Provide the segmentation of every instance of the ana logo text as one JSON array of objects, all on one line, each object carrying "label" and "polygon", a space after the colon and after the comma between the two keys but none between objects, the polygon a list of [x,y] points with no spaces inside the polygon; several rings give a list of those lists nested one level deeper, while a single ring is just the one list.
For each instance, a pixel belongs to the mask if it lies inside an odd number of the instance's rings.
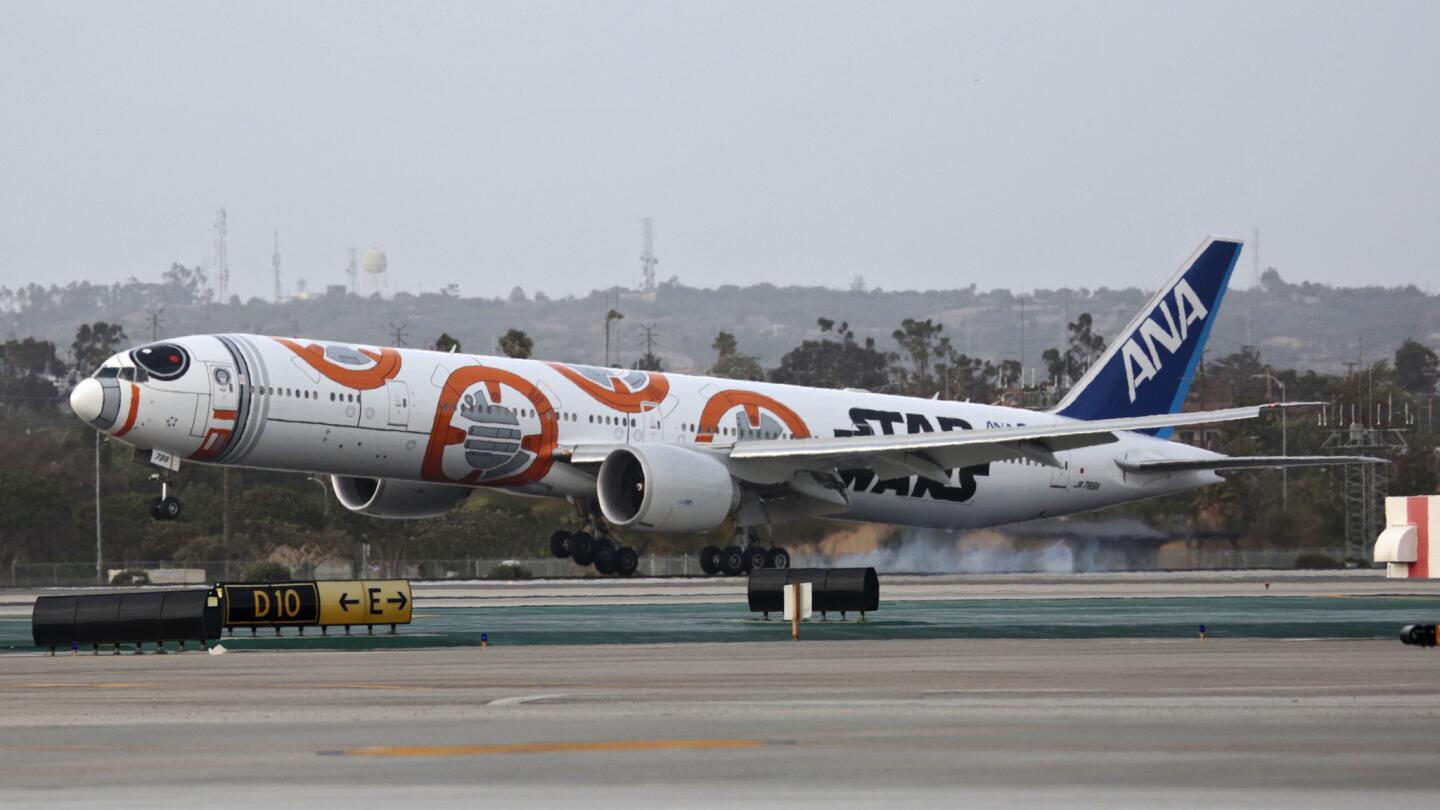
[{"label": "ana logo text", "polygon": [[[1137,387],[1156,376],[1163,366],[1159,349],[1163,347],[1167,355],[1174,355],[1188,338],[1190,324],[1201,321],[1208,315],[1208,311],[1189,284],[1182,278],[1173,289],[1174,313],[1163,298],[1158,308],[1141,324],[1136,336],[1129,338],[1122,347],[1122,359],[1127,377],[1129,401],[1135,402]],[[1166,323],[1163,327],[1156,319],[1156,314],[1163,315]],[[1139,341],[1144,343],[1143,349]]]}]

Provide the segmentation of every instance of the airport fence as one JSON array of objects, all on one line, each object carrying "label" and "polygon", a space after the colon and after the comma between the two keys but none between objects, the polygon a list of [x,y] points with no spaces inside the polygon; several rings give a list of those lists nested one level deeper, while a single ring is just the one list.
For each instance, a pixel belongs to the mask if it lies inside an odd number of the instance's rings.
[{"label": "airport fence", "polygon": [[[521,559],[468,558],[441,560],[364,561],[331,561],[290,567],[290,576],[295,579],[388,579],[443,580],[531,578],[577,578],[598,575],[592,567],[580,567],[567,559],[545,558]],[[141,570],[151,585],[192,585],[245,579],[245,572],[257,561],[162,561],[129,561],[104,563],[99,577],[94,563],[12,563],[6,585],[17,587],[68,587],[109,584],[121,573],[127,578]],[[696,555],[648,556],[640,557],[636,576],[697,576],[702,574]]]}]

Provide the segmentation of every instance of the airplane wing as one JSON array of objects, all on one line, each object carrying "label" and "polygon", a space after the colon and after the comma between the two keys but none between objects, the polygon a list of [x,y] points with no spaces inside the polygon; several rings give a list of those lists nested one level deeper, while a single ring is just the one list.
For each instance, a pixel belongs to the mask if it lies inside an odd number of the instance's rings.
[{"label": "airplane wing", "polygon": [[1284,403],[1206,411],[1083,421],[1077,420],[1016,427],[897,435],[878,435],[790,440],[762,440],[737,442],[727,455],[732,462],[770,463],[795,469],[837,469],[857,467],[902,475],[918,475],[942,483],[949,481],[948,469],[1013,458],[1024,458],[1049,466],[1060,466],[1053,453],[1118,441],[1115,433],[1249,419],[1283,408],[1317,403]]},{"label": "airplane wing", "polygon": [[1175,460],[1168,459],[1134,460],[1118,459],[1116,463],[1128,473],[1165,473],[1201,470],[1217,471],[1240,469],[1259,469],[1356,464],[1388,463],[1386,459],[1364,456],[1257,456],[1210,459]]}]

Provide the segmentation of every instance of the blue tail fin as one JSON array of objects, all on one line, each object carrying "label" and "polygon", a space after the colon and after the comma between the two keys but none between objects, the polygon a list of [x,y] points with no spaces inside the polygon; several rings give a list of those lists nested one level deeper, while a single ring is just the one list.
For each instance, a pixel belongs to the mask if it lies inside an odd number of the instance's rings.
[{"label": "blue tail fin", "polygon": [[1243,244],[1238,240],[1209,238],[1175,277],[1164,286],[1122,333],[1118,335],[1103,356],[1053,410],[1060,415],[1086,420],[1145,416],[1178,412],[1183,405],[1210,330],[1214,322]]}]

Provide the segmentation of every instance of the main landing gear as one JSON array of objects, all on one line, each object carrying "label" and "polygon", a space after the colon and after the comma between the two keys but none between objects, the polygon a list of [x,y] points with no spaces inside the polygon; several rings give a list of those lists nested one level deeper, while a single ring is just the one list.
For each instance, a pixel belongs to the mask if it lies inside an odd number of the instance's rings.
[{"label": "main landing gear", "polygon": [[156,475],[151,479],[158,479],[161,484],[161,495],[151,500],[149,507],[151,517],[158,521],[165,521],[177,519],[181,512],[181,505],[179,499],[169,493],[169,482],[163,477]]},{"label": "main landing gear", "polygon": [[788,550],[778,546],[764,548],[753,530],[737,534],[729,547],[722,548],[711,546],[704,548],[700,553],[700,566],[706,575],[738,576],[754,570],[767,568],[786,569],[790,567],[791,559]]},{"label": "main landing gear", "polygon": [[572,532],[561,530],[551,536],[550,546],[552,555],[558,558],[571,558],[577,565],[586,566],[593,565],[598,573],[608,575],[612,574],[622,577],[632,576],[638,568],[638,555],[632,548],[622,546],[610,536],[601,524],[595,533],[583,529]]}]

